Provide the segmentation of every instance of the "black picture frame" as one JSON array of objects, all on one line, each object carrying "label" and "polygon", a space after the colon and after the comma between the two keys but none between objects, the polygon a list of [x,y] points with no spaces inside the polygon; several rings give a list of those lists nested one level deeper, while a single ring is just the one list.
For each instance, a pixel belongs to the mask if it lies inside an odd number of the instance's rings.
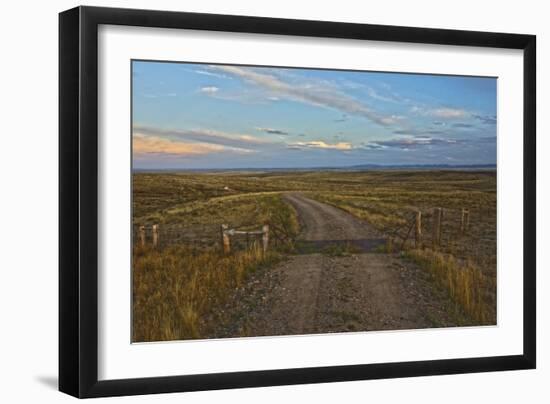
[{"label": "black picture frame", "polygon": [[[528,35],[417,28],[302,20],[142,10],[87,7],[78,7],[59,14],[59,287],[59,390],[77,397],[97,397],[313,383],[524,369],[533,369],[536,365],[536,78],[536,36]],[[517,49],[523,50],[524,67],[523,88],[524,189],[523,280],[523,355],[506,356],[288,369],[98,381],[98,372],[98,90],[98,28],[99,24],[168,28],[350,39]]]}]

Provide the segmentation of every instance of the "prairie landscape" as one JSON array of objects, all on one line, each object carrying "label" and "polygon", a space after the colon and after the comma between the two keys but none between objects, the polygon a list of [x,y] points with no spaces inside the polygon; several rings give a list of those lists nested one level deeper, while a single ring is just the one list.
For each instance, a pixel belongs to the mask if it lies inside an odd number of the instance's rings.
[{"label": "prairie landscape", "polygon": [[278,67],[142,60],[132,60],[132,342],[142,342],[397,330],[496,325],[497,316],[497,176],[497,80],[492,77],[366,71],[300,67]]},{"label": "prairie landscape", "polygon": [[[180,172],[137,172],[133,174],[133,342],[398,329],[489,325],[496,324],[496,172],[492,170],[319,170],[275,171],[252,171]],[[433,208],[442,208],[440,242],[433,244]],[[230,250],[224,251],[221,224],[244,233],[229,236]],[[256,231],[269,225],[269,242],[264,252],[261,235],[245,233]],[[421,212],[421,238],[415,241],[417,212]],[[157,246],[153,245],[151,228],[157,224]],[[463,209],[469,210],[468,227],[464,228]],[[145,230],[145,243],[141,242],[140,226]]]}]

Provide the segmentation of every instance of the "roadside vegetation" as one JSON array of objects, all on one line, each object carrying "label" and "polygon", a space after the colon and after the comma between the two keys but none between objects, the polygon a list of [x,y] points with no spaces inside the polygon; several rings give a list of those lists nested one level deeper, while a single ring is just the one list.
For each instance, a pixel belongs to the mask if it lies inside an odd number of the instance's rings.
[{"label": "roadside vegetation", "polygon": [[265,253],[257,246],[225,256],[215,251],[198,251],[187,246],[173,245],[159,251],[150,247],[135,247],[133,255],[133,342],[176,340],[201,338],[201,317],[214,307],[222,303],[229,292],[235,288],[240,287],[248,274],[277,262],[281,258],[279,253],[272,251]]},{"label": "roadside vegetation", "polygon": [[476,324],[482,325],[495,324],[495,297],[489,292],[496,289],[496,279],[485,276],[480,268],[469,260],[461,264],[453,255],[427,249],[413,249],[405,252],[405,256],[423,268],[427,269],[437,285],[448,293],[454,303]]}]

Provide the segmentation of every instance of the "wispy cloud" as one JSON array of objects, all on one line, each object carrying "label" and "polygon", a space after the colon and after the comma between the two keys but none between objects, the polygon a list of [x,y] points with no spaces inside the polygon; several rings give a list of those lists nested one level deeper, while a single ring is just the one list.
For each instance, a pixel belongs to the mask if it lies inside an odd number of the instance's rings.
[{"label": "wispy cloud", "polygon": [[418,131],[414,130],[410,130],[400,129],[398,130],[394,130],[393,133],[399,135],[411,135],[416,133]]},{"label": "wispy cloud", "polygon": [[163,129],[136,125],[133,129],[134,140],[137,137],[144,138],[146,137],[158,139],[163,139],[169,142],[182,142],[185,144],[207,144],[213,146],[212,150],[222,150],[214,148],[218,146],[225,147],[225,150],[236,152],[251,152],[265,145],[273,143],[267,139],[263,139],[247,134],[237,134],[218,131],[207,129]]},{"label": "wispy cloud", "polygon": [[251,89],[228,90],[219,88],[215,86],[207,86],[200,89],[199,92],[210,97],[220,100],[236,102],[252,105],[266,105],[280,100],[278,97],[266,95],[264,91],[256,89],[250,90]]},{"label": "wispy cloud", "polygon": [[299,142],[287,144],[289,148],[294,148],[305,149],[309,148],[318,149],[329,149],[340,150],[344,151],[351,150],[353,147],[351,143],[345,142],[341,142],[330,144],[332,143],[327,143],[323,141],[311,141],[307,142]]},{"label": "wispy cloud", "polygon": [[195,73],[202,75],[219,78],[226,79],[233,79],[230,76],[214,72],[206,70],[194,70]]},{"label": "wispy cloud", "polygon": [[227,151],[228,149],[224,146],[212,144],[198,143],[187,143],[156,136],[148,136],[138,133],[133,135],[133,140],[132,145],[134,156],[141,156],[154,154],[158,155],[175,156],[186,156],[201,155],[218,152]]},{"label": "wispy cloud", "polygon": [[404,100],[396,94],[391,92],[387,92],[383,94],[380,92],[371,87],[367,87],[367,94],[372,98],[379,101],[395,103],[403,102]]},{"label": "wispy cloud", "polygon": [[339,80],[338,78],[338,86],[341,87],[353,90],[363,89],[367,87],[366,86],[365,84],[354,81],[347,79],[340,78]]},{"label": "wispy cloud", "polygon": [[285,81],[283,78],[268,74],[261,73],[254,69],[234,66],[211,66],[225,73],[234,75],[246,81],[262,88],[270,92],[272,96],[290,99],[296,101],[313,105],[337,110],[351,115],[362,116],[378,124],[386,126],[396,123],[397,121],[395,116],[385,114],[375,110],[354,98],[321,81],[314,83],[309,82],[307,83],[298,84]]},{"label": "wispy cloud", "polygon": [[460,122],[458,123],[454,123],[453,122],[452,127],[462,129],[466,129],[473,128],[474,126],[474,125],[466,123]]},{"label": "wispy cloud", "polygon": [[435,109],[429,110],[428,113],[432,116],[438,117],[441,118],[463,118],[469,115],[467,111],[463,109],[449,108],[437,108]]},{"label": "wispy cloud", "polygon": [[219,88],[215,86],[203,86],[205,87],[201,87],[199,91],[203,93],[209,94],[213,94],[218,92],[219,90]]},{"label": "wispy cloud", "polygon": [[474,114],[473,117],[478,120],[485,124],[488,124],[493,125],[497,123],[497,119],[496,115],[484,115]]},{"label": "wispy cloud", "polygon": [[389,148],[410,149],[426,146],[443,145],[450,145],[459,143],[454,139],[437,138],[428,136],[405,136],[397,138],[385,140],[378,140],[366,142],[362,144],[363,148],[376,150]]},{"label": "wispy cloud", "polygon": [[371,98],[375,100],[380,101],[391,103],[407,103],[412,100],[402,96],[398,93],[394,91],[390,85],[384,82],[380,82],[376,83],[376,88],[370,85],[346,79],[338,80],[337,85],[342,88],[354,90],[363,90]]},{"label": "wispy cloud", "polygon": [[439,135],[446,133],[442,130],[432,129],[399,129],[393,131],[393,134],[399,135],[414,136]]},{"label": "wispy cloud", "polygon": [[255,129],[259,131],[264,132],[270,134],[281,135],[285,136],[289,135],[289,133],[285,131],[277,129],[260,127],[256,127]]},{"label": "wispy cloud", "polygon": [[[417,106],[413,106],[411,109],[411,112],[442,119],[456,119],[470,117],[470,113],[464,109],[458,108],[443,107],[433,108],[429,108]],[[435,121],[439,124],[442,122]]]}]

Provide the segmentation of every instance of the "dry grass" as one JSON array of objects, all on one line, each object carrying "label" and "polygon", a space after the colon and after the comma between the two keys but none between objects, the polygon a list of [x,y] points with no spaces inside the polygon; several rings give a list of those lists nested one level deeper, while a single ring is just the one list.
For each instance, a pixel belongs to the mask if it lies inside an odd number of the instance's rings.
[{"label": "dry grass", "polygon": [[454,302],[473,320],[480,325],[486,325],[495,324],[496,319],[495,304],[495,300],[491,293],[494,287],[493,280],[486,277],[481,270],[470,261],[461,265],[452,255],[430,250],[413,249],[406,251],[405,255],[415,263],[429,270],[436,283],[447,291]]},{"label": "dry grass", "polygon": [[265,254],[257,247],[224,256],[216,252],[196,251],[185,246],[172,246],[160,251],[149,248],[135,247],[133,257],[134,266],[133,275],[133,342],[191,339],[201,337],[201,317],[214,306],[222,301],[231,290],[241,285],[249,272],[274,263],[279,259],[279,254],[272,252]]}]

